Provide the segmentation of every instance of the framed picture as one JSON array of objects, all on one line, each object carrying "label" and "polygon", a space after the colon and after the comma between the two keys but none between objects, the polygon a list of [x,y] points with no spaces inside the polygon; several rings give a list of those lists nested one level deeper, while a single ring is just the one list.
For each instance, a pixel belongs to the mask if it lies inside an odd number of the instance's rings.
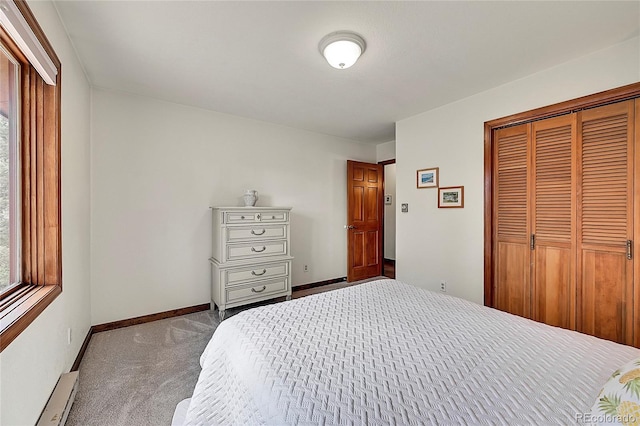
[{"label": "framed picture", "polygon": [[438,208],[464,208],[464,186],[456,186],[454,187],[443,187],[439,188]]},{"label": "framed picture", "polygon": [[417,188],[438,188],[438,180],[439,168],[435,167],[436,168],[432,168],[420,170],[417,171]]}]

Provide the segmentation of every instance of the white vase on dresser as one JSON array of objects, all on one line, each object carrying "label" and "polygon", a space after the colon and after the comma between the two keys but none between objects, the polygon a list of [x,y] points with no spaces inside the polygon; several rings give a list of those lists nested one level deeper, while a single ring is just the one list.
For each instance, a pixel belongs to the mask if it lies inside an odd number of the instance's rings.
[{"label": "white vase on dresser", "polygon": [[226,309],[284,296],[289,300],[291,296],[291,262],[293,258],[290,254],[290,207],[213,207],[212,248],[211,266],[212,298],[211,309],[218,307],[220,320],[224,319]]}]

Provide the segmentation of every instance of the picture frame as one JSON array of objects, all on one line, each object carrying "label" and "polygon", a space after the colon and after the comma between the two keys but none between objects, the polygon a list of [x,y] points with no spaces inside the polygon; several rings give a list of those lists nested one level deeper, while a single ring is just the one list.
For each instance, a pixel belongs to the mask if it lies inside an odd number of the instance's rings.
[{"label": "picture frame", "polygon": [[433,188],[437,188],[439,185],[439,168],[437,167],[418,170],[417,173],[417,189]]},{"label": "picture frame", "polygon": [[464,208],[464,186],[454,186],[450,187],[440,187],[438,191],[438,208]]}]

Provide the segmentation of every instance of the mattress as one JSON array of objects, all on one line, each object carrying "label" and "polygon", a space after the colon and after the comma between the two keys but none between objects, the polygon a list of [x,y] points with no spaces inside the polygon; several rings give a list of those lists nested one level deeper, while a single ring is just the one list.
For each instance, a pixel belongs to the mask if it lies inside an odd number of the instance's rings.
[{"label": "mattress", "polygon": [[200,360],[202,369],[184,421],[189,425],[287,425],[368,425],[481,424],[514,425],[523,424],[580,424],[581,415],[589,412],[602,386],[613,371],[631,359],[640,356],[640,350],[571,331],[552,327],[449,296],[428,291],[394,280],[381,280],[242,312],[223,322],[215,332]]}]

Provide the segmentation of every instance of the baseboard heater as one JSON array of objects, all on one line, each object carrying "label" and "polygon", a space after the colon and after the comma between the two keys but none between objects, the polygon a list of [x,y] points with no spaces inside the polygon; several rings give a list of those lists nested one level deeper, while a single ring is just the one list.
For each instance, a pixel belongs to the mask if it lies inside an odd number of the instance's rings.
[{"label": "baseboard heater", "polygon": [[79,375],[77,371],[62,374],[40,417],[37,426],[64,426],[77,392],[79,380]]}]

